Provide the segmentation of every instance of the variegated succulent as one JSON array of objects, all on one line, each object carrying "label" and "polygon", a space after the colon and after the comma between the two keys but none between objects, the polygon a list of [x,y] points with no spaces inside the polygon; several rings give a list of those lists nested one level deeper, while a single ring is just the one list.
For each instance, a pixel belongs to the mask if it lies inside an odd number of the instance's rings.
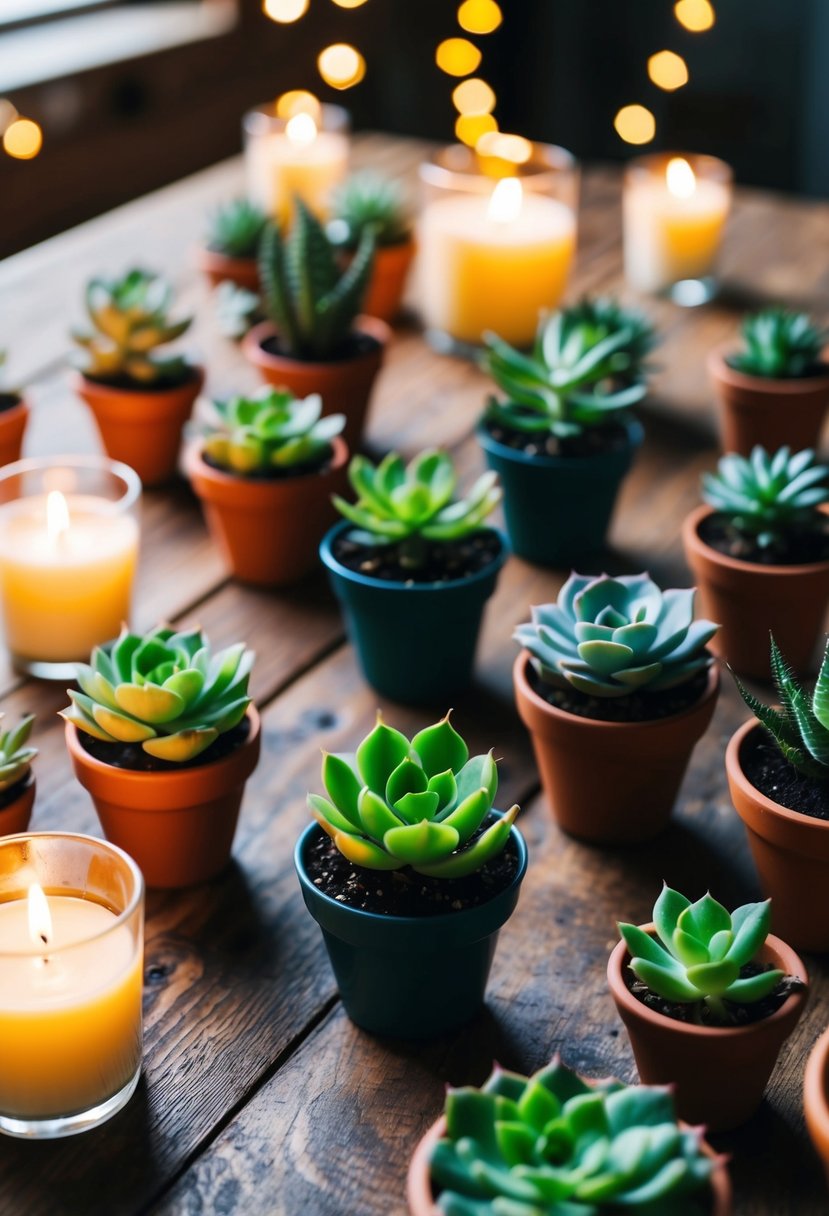
[{"label": "variegated succulent", "polygon": [[244,475],[259,475],[276,470],[318,465],[331,456],[331,440],[342,431],[346,418],[340,414],[322,417],[322,401],[318,393],[299,400],[288,391],[266,386],[249,396],[238,396],[223,402],[215,402],[213,419],[205,422],[204,452],[211,461],[221,468]]},{"label": "variegated succulent", "polygon": [[[37,754],[37,749],[27,746],[35,716],[30,714],[23,717],[14,729],[0,731],[0,793],[4,793],[24,779],[29,772],[31,763]],[[0,720],[4,715],[0,714]]]},{"label": "variegated succulent", "polygon": [[745,345],[744,349],[728,358],[729,365],[735,369],[749,375],[765,378],[788,379],[803,377],[821,372],[821,353],[829,338],[829,332],[819,329],[806,314],[776,307],[746,317],[742,326],[742,335]]}]

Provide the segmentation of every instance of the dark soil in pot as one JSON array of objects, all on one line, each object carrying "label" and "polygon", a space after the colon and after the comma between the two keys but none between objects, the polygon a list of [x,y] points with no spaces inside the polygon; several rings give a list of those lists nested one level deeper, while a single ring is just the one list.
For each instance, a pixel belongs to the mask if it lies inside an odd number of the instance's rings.
[{"label": "dark soil in pot", "polygon": [[0,413],[7,411],[20,404],[21,398],[19,394],[8,392],[0,392]]},{"label": "dark soil in pot", "polygon": [[708,671],[702,671],[684,685],[659,692],[639,692],[616,698],[592,697],[571,687],[557,688],[544,683],[530,664],[528,671],[528,681],[535,692],[549,704],[577,716],[605,722],[646,722],[667,718],[685,711],[697,704],[705,693],[708,683]]},{"label": "dark soil in pot", "polygon": [[[688,1024],[722,1028],[723,1023],[713,1019],[709,1009],[704,1003],[696,1005],[671,1001],[652,991],[628,969],[623,977],[632,995],[648,1008],[662,1015]],[[723,1000],[734,1021],[728,1025],[740,1026],[753,1024],[771,1016],[784,1004],[788,996],[804,987],[803,983],[796,977],[784,976],[769,996],[752,1004],[738,1004]],[[740,979],[746,979],[773,969],[773,963],[760,964],[753,962],[743,966],[740,971]]]},{"label": "dark soil in pot", "polygon": [[[370,334],[354,330],[347,337],[346,341],[325,359],[320,359],[313,355],[311,362],[334,363],[364,357],[381,349],[381,343]],[[260,343],[261,349],[273,356],[289,359],[301,359],[302,356],[286,348],[279,335],[273,334]]]},{"label": "dark soil in pot", "polygon": [[26,775],[13,785],[0,793],[0,812],[6,809],[19,799],[24,792],[31,784],[33,779],[31,771],[27,771]]},{"label": "dark soil in pot", "polygon": [[748,736],[741,750],[740,759],[744,774],[755,788],[775,803],[809,817],[829,821],[829,782],[822,784],[801,773],[785,760],[777,747],[764,731],[758,731]]},{"label": "dark soil in pot", "polygon": [[360,574],[387,581],[405,583],[438,583],[471,576],[501,558],[502,544],[497,534],[491,531],[483,531],[453,543],[427,543],[424,547],[422,564],[412,567],[401,563],[397,545],[384,545],[368,546],[353,540],[348,532],[338,536],[333,547],[334,555],[343,565]]},{"label": "dark soil in pot", "polygon": [[222,734],[206,749],[190,760],[182,762],[170,762],[151,755],[138,744],[115,743],[100,740],[79,731],[79,738],[84,750],[98,760],[113,767],[136,772],[177,772],[200,767],[230,755],[248,738],[250,731],[250,721],[246,716],[235,728]]},{"label": "dark soil in pot", "polygon": [[88,383],[121,392],[130,392],[144,394],[158,394],[191,385],[197,381],[201,383],[202,375],[200,369],[187,366],[186,374],[174,376],[160,377],[150,382],[144,382],[125,375],[109,377],[98,377],[83,373],[83,377]]},{"label": "dark soil in pot", "polygon": [[810,564],[829,560],[829,520],[822,518],[819,526],[790,536],[784,549],[771,549],[759,546],[752,538],[742,536],[729,522],[725,514],[716,513],[703,518],[697,530],[701,540],[715,550],[731,558],[750,563],[771,566],[785,566]]},{"label": "dark soil in pot", "polygon": [[309,462],[304,464],[280,467],[274,466],[264,470],[258,470],[252,473],[243,473],[220,464],[202,451],[201,456],[205,464],[221,473],[238,478],[244,483],[258,483],[281,482],[289,481],[298,478],[325,473],[331,467],[332,461],[331,453],[317,462]]},{"label": "dark soil in pot", "polygon": [[629,431],[619,423],[586,428],[577,436],[561,438],[551,434],[535,434],[512,429],[486,419],[483,424],[484,428],[495,441],[531,457],[538,456],[573,458],[583,458],[611,452],[621,452],[630,446]]}]

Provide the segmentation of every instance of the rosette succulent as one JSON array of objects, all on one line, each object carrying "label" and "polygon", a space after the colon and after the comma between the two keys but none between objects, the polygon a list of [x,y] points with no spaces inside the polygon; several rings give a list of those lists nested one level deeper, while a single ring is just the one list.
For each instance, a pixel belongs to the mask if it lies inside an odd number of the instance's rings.
[{"label": "rosette succulent", "polygon": [[823,348],[829,339],[829,333],[818,329],[806,314],[793,312],[782,308],[771,308],[745,318],[741,331],[745,346],[743,350],[729,357],[727,361],[734,369],[749,375],[765,378],[792,379],[819,373],[821,369],[821,356]]},{"label": "rosette succulent", "polygon": [[261,302],[258,294],[227,280],[218,284],[213,294],[215,314],[217,326],[222,335],[234,341],[240,341],[254,325],[265,319],[261,311]]},{"label": "rosette succulent", "polygon": [[708,893],[694,903],[665,884],[653,910],[656,937],[636,925],[620,923],[618,928],[631,956],[630,968],[639,980],[651,991],[671,1002],[692,1006],[706,1006],[717,1022],[726,1025],[736,1020],[728,1005],[753,1005],[770,995],[784,976],[782,971],[771,968],[741,979],[742,968],[755,961],[769,933],[771,911],[770,900],[743,905],[731,913]]},{"label": "rosette succulent", "polygon": [[355,865],[375,870],[398,870],[407,865],[420,874],[441,878],[459,878],[473,873],[504,849],[519,808],[515,806],[486,827],[499,782],[492,753],[470,757],[467,744],[451,725],[449,716],[409,738],[385,723],[378,712],[376,725],[350,758],[324,753],[321,777],[328,797],[310,793],[307,803],[317,821],[345,857]]},{"label": "rosette succulent", "polygon": [[288,470],[321,464],[331,456],[331,440],[343,430],[346,417],[338,414],[322,418],[322,399],[316,394],[299,400],[289,392],[267,386],[250,396],[239,396],[214,404],[214,420],[205,424],[204,453],[217,466],[242,475],[260,475],[277,470]]},{"label": "rosette succulent", "polygon": [[646,395],[644,360],[656,341],[650,320],[610,299],[595,299],[553,313],[542,320],[530,355],[517,351],[495,335],[486,335],[485,367],[505,396],[505,400],[489,399],[484,419],[509,429],[530,434],[551,433],[561,439],[573,438],[589,428],[607,424]]},{"label": "rosette succulent", "polygon": [[119,745],[138,745],[152,757],[177,763],[188,762],[241,722],[249,705],[248,682],[255,655],[241,643],[214,653],[200,629],[179,633],[168,627],[158,627],[144,636],[130,633],[126,628],[111,646],[95,647],[89,664],[78,664],[77,678],[81,691],[67,690],[72,704],[60,715],[96,740]]},{"label": "rosette succulent", "polygon": [[353,174],[333,192],[331,200],[332,217],[327,227],[328,236],[334,243],[347,249],[356,248],[364,231],[369,227],[373,228],[377,245],[383,247],[401,243],[409,237],[410,225],[401,189],[396,182],[369,171]]},{"label": "rosette succulent", "polygon": [[451,457],[445,451],[426,449],[406,464],[397,453],[391,452],[376,466],[359,454],[351,460],[348,472],[350,482],[358,497],[354,505],[335,495],[333,500],[339,512],[358,528],[351,538],[368,546],[395,545],[401,566],[417,569],[426,560],[429,542],[455,542],[479,531],[501,497],[496,474],[491,472],[481,475],[464,498],[454,498],[457,476]]},{"label": "rosette succulent", "polygon": [[593,697],[623,697],[636,691],[657,692],[684,684],[710,665],[711,657],[705,646],[719,627],[711,621],[693,619],[695,589],[662,590],[645,574],[616,577],[572,574],[561,589],[556,603],[532,608],[532,622],[518,626],[513,637],[530,652],[532,663],[542,682],[560,688],[570,687]]},{"label": "rosette succulent", "polygon": [[192,317],[171,321],[169,314],[172,301],[172,289],[168,282],[159,276],[141,269],[133,269],[119,279],[109,280],[95,278],[88,283],[85,294],[86,307],[93,326],[93,331],[74,330],[71,337],[86,352],[81,366],[85,375],[105,382],[125,379],[144,385],[184,381],[191,373],[191,368],[183,356],[162,357],[156,354],[157,349],[183,335],[192,323]]},{"label": "rosette succulent", "polygon": [[719,1163],[703,1151],[700,1131],[679,1126],[670,1089],[603,1081],[590,1084],[562,1065],[557,1057],[547,1067],[527,1077],[496,1068],[482,1088],[449,1089],[446,1100],[446,1134],[436,1145],[431,1156],[431,1178],[442,1216],[605,1216],[642,1211],[650,1216],[703,1216],[711,1211],[713,1170]]},{"label": "rosette succulent", "polygon": [[245,198],[239,198],[230,201],[217,208],[210,217],[208,236],[208,248],[229,258],[244,259],[252,259],[256,257],[260,241],[268,221],[266,214],[254,203]]},{"label": "rosette succulent", "polygon": [[[0,731],[0,794],[4,793],[24,779],[30,770],[31,762],[37,754],[37,749],[27,746],[35,716],[30,714],[23,717],[14,729]],[[0,720],[4,715],[0,714]]]}]

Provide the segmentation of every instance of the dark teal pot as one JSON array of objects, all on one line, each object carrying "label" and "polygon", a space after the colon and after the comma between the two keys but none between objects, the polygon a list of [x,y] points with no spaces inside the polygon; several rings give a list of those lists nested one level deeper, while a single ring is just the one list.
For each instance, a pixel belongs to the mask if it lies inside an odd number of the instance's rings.
[{"label": "dark teal pot", "polygon": [[441,583],[406,584],[385,581],[355,572],[338,561],[332,549],[337,538],[353,526],[345,520],[327,532],[320,545],[320,554],[345,617],[348,632],[367,682],[385,697],[406,704],[442,704],[470,683],[483,610],[496,585],[498,574],[508,554],[506,539],[497,533],[502,547],[497,558],[484,569],[467,578]]},{"label": "dark teal pot", "polygon": [[[355,1024],[377,1035],[415,1039],[433,1038],[461,1027],[480,1012],[499,930],[514,910],[527,865],[527,848],[522,836],[514,826],[510,833],[518,849],[519,865],[511,884],[485,905],[450,914],[419,917],[388,916],[351,908],[320,891],[309,878],[305,866],[305,854],[313,837],[322,831],[314,822],[302,833],[295,850],[295,863],[306,906],[321,929],[346,1012]],[[378,872],[378,882],[387,881],[387,875]]]},{"label": "dark teal pot", "polygon": [[503,490],[503,507],[511,548],[519,556],[539,565],[554,567],[569,567],[603,547],[621,482],[629,470],[643,438],[643,429],[637,421],[629,421],[626,426],[629,442],[627,447],[590,457],[572,457],[530,456],[494,440],[483,422],[478,425],[476,434],[485,454],[488,467],[498,472]]}]

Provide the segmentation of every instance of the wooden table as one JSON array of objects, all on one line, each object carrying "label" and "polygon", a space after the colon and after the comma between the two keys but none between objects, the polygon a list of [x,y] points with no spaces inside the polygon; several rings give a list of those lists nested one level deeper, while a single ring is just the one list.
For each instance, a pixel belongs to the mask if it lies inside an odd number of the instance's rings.
[{"label": "wooden table", "polygon": [[[427,1047],[376,1041],[353,1027],[342,1012],[318,930],[305,911],[293,869],[292,846],[308,818],[304,794],[319,785],[320,748],[351,749],[371,726],[379,698],[364,685],[322,576],[286,593],[268,594],[228,582],[185,485],[146,495],[137,624],[201,622],[218,646],[243,638],[259,652],[251,688],[263,713],[264,756],[248,788],[231,869],[221,881],[181,894],[150,893],[147,910],[145,1071],[138,1093],[124,1112],[100,1131],[64,1142],[32,1144],[0,1139],[1,1216],[116,1216],[133,1213],[287,1216],[402,1216],[404,1175],[416,1140],[441,1109],[445,1083],[480,1082],[495,1058],[508,1066],[532,1071],[559,1049],[567,1062],[593,1075],[635,1076],[629,1047],[605,988],[604,968],[618,919],[645,921],[663,877],[695,897],[709,887],[728,904],[758,896],[743,831],[726,792],[722,750],[745,713],[727,678],[714,724],[697,749],[673,826],[657,843],[635,850],[591,849],[564,837],[552,823],[511,695],[512,627],[527,617],[528,605],[553,597],[562,579],[513,558],[488,609],[475,688],[456,707],[456,722],[478,752],[496,745],[501,760],[501,803],[520,802],[532,859],[518,910],[501,935],[484,1017],[456,1037]],[[740,191],[724,264],[728,290],[718,305],[687,312],[660,301],[647,304],[664,336],[654,390],[643,413],[648,440],[623,493],[610,552],[591,569],[650,570],[663,585],[688,584],[678,541],[680,520],[697,501],[699,472],[714,460],[714,428],[702,359],[707,348],[734,332],[739,309],[770,296],[820,311],[828,299],[829,206]],[[192,341],[209,365],[209,389],[218,395],[256,382],[235,348],[217,333],[206,291],[193,268],[191,246],[209,206],[241,189],[241,166],[231,161],[0,264],[1,335],[35,407],[26,449],[34,454],[95,447],[89,418],[66,386],[67,325],[79,318],[81,285],[94,271],[117,272],[132,261],[166,270],[198,317]],[[829,1199],[802,1125],[801,1084],[806,1053],[829,1019],[829,970],[812,958],[813,992],[808,1014],[784,1051],[763,1108],[748,1127],[717,1142],[733,1153],[739,1216],[816,1216],[829,1210]],[[374,450],[443,444],[454,452],[466,478],[482,468],[482,457],[470,434],[487,387],[474,367],[429,353],[413,326],[400,329],[379,386],[368,436]],[[12,720],[27,709],[38,712],[36,829],[98,830],[90,801],[71,776],[57,711],[65,701],[62,688],[22,681],[0,665],[0,705]],[[619,177],[615,171],[589,171],[585,180],[578,273],[571,293],[620,291]],[[358,159],[409,177],[424,149],[412,143],[376,136],[359,139]],[[409,732],[426,722],[422,714],[390,704],[388,719]]]}]

